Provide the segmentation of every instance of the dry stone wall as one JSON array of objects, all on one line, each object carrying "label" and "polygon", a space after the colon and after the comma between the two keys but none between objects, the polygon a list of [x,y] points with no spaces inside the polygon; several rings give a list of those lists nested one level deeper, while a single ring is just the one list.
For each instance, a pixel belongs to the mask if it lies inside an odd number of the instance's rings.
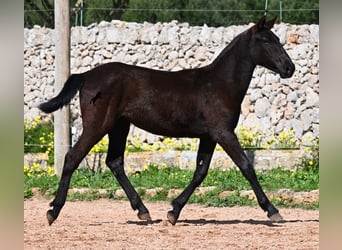
[{"label": "dry stone wall", "polygon": [[[205,26],[193,27],[186,23],[179,23],[175,21],[168,23],[130,23],[118,21],[95,23],[87,27],[72,27],[71,32],[71,73],[83,72],[107,62],[117,61],[155,69],[173,71],[204,66],[209,64],[236,35],[249,28],[253,24],[238,26],[220,27],[216,28]],[[276,133],[293,128],[298,139],[319,138],[319,25],[301,25],[277,24],[273,29],[296,65],[295,75],[289,79],[281,79],[277,74],[258,66],[254,72],[250,87],[243,102],[239,124],[244,126],[255,127],[265,131],[271,131]],[[54,96],[54,85],[55,30],[36,26],[31,29],[24,29],[24,114],[26,119],[38,116],[47,117],[36,108],[37,104]],[[81,131],[81,122],[78,101],[78,97],[71,102],[73,142]],[[139,136],[143,141],[152,142],[160,138],[132,126],[130,135]]]}]

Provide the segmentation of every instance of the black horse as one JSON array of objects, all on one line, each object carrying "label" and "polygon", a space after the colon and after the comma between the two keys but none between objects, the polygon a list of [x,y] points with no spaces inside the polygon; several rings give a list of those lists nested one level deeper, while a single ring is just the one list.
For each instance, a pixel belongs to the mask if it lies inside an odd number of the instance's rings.
[{"label": "black horse", "polygon": [[42,111],[50,113],[68,104],[79,90],[83,129],[82,133],[76,144],[66,154],[61,178],[56,196],[50,204],[53,208],[47,211],[47,218],[50,225],[56,220],[65,202],[72,174],[93,146],[105,135],[109,135],[109,144],[106,163],[126,193],[134,210],[138,209],[138,217],[142,220],[151,221],[149,212],[127,177],[124,170],[124,155],[126,140],[131,123],[152,133],[173,137],[196,137],[200,139],[195,172],[192,180],[186,188],[172,203],[173,208],[167,215],[169,221],[174,225],[179,217],[181,211],[196,187],[200,185],[206,176],[216,143],[222,146],[250,183],[261,207],[272,221],[281,221],[282,217],[266,196],[259,183],[253,167],[242,149],[234,132],[240,113],[240,107],[249,85],[256,65],[261,65],[279,74],[283,78],[290,78],[293,74],[295,66],[280,43],[278,38],[271,30],[277,18],[267,21],[263,16],[259,22],[236,37],[210,65],[200,68],[183,70],[175,72],[160,71],[116,62],[104,64],[81,74],[71,74],[60,93],[55,97],[39,106]]}]

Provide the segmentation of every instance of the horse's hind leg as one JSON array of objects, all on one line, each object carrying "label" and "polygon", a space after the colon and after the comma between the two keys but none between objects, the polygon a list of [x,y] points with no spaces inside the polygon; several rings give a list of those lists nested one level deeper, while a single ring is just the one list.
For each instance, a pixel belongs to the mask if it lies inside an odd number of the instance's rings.
[{"label": "horse's hind leg", "polygon": [[59,184],[58,190],[54,200],[50,204],[53,208],[47,211],[47,218],[50,225],[56,220],[61,210],[65,203],[70,182],[72,174],[78,166],[82,160],[90,150],[104,135],[99,133],[95,134],[93,132],[87,133],[88,130],[84,130],[82,134],[76,144],[67,153],[64,160],[64,164],[61,178]]},{"label": "horse's hind leg", "polygon": [[173,210],[169,211],[167,215],[168,219],[172,225],[175,225],[182,209],[194,191],[202,182],[206,176],[208,172],[208,170],[213,153],[216,143],[208,138],[201,138],[197,156],[196,165],[196,169],[192,180],[183,192],[172,202]]},{"label": "horse's hind leg", "polygon": [[106,161],[107,166],[108,166],[124,190],[131,203],[131,207],[135,210],[138,209],[138,215],[139,219],[144,220],[151,221],[151,218],[148,209],[146,208],[138,194],[130,182],[124,170],[124,155],[126,140],[129,130],[130,123],[124,119],[120,119],[116,124],[112,131],[108,134],[109,136],[109,146]]}]

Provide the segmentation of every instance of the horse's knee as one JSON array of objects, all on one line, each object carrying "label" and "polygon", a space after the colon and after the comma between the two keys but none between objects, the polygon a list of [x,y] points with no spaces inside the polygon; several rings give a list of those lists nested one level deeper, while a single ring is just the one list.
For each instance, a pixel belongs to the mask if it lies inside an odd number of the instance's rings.
[{"label": "horse's knee", "polygon": [[106,162],[106,164],[115,176],[118,176],[124,174],[123,161],[123,157],[119,156],[121,157],[115,158],[117,159],[111,160],[107,159]]},{"label": "horse's knee", "polygon": [[253,166],[250,162],[245,163],[247,164],[243,164],[240,166],[238,166],[240,170],[246,178],[250,180],[250,179],[254,179],[256,178],[256,174]]}]

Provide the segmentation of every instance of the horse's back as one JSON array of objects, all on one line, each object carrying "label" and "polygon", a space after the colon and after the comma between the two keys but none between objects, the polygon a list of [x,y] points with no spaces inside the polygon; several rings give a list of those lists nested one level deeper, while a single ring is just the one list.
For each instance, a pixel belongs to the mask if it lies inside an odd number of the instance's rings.
[{"label": "horse's back", "polygon": [[94,112],[106,114],[109,113],[114,117],[124,117],[130,122],[141,128],[153,133],[169,136],[180,137],[197,137],[206,132],[207,123],[203,117],[205,112],[206,104],[209,97],[207,89],[211,87],[206,84],[201,69],[187,70],[172,72],[151,69],[114,62],[102,65],[87,72],[85,85],[81,93],[81,105],[82,113],[89,113],[88,109],[92,109]]}]

